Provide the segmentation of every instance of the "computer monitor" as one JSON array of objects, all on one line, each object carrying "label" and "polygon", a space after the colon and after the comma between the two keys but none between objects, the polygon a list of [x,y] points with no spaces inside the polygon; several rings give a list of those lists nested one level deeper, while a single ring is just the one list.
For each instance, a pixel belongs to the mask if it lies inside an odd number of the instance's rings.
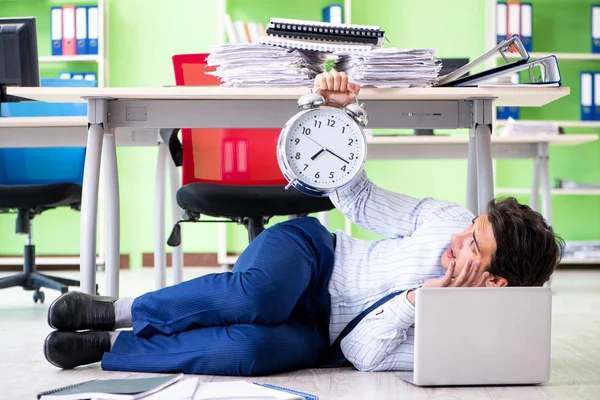
[{"label": "computer monitor", "polygon": [[27,18],[0,18],[0,101],[11,101],[5,93],[6,86],[40,86],[36,24],[35,18],[29,17]]},{"label": "computer monitor", "polygon": [[439,76],[443,76],[448,74],[461,67],[469,63],[469,58],[442,58],[442,68],[440,72],[439,71]]}]

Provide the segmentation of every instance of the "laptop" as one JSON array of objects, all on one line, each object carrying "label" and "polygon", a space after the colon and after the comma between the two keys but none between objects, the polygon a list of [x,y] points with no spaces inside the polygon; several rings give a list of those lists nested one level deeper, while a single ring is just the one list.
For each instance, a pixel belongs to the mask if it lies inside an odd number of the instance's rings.
[{"label": "laptop", "polygon": [[414,372],[398,372],[398,377],[419,386],[488,385],[517,385],[546,383],[550,377],[551,321],[552,293],[550,288],[540,287],[503,287],[499,288],[422,288],[416,292],[416,305],[414,363]]}]

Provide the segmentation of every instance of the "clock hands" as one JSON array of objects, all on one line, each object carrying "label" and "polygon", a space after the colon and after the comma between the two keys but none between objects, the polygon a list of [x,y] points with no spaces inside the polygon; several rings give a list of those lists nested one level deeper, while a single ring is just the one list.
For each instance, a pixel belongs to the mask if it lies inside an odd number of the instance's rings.
[{"label": "clock hands", "polygon": [[334,153],[330,150],[328,149],[324,149],[328,152],[334,156],[341,160],[347,164],[349,164],[349,161],[346,160],[338,155]]},{"label": "clock hands", "polygon": [[320,144],[309,136],[305,134],[305,137],[312,141],[320,147],[321,147],[321,150],[311,157],[311,160],[315,160],[322,152],[326,151],[341,160],[347,164],[350,162],[346,160],[322,145]]},{"label": "clock hands", "polygon": [[322,148],[322,149],[317,152],[316,154],[311,157],[311,161],[312,160],[314,161],[319,155],[325,151],[326,150]]}]

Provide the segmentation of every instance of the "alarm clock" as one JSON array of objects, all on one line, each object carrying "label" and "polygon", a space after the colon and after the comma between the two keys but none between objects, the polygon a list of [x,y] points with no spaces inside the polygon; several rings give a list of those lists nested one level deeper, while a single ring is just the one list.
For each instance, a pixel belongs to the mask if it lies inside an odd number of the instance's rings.
[{"label": "alarm clock", "polygon": [[342,108],[327,106],[327,101],[318,91],[301,96],[297,106],[302,109],[285,124],[280,134],[277,145],[277,158],[279,166],[284,176],[289,183],[286,188],[293,187],[306,194],[319,197],[327,196],[349,185],[362,171],[367,155],[367,142],[363,129],[368,123],[368,116],[354,93],[355,102],[346,105]]}]

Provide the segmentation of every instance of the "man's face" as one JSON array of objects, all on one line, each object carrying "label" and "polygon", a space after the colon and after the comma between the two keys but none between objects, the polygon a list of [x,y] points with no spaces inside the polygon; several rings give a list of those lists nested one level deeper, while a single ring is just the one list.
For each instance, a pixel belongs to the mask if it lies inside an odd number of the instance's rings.
[{"label": "man's face", "polygon": [[492,227],[487,215],[484,214],[474,219],[472,224],[467,227],[464,231],[451,235],[451,245],[442,256],[441,261],[443,268],[447,270],[452,261],[456,262],[454,276],[457,277],[466,265],[468,260],[472,260],[473,266],[477,260],[481,263],[481,271],[488,268],[491,262],[491,258],[495,251],[497,246],[493,234]]}]

